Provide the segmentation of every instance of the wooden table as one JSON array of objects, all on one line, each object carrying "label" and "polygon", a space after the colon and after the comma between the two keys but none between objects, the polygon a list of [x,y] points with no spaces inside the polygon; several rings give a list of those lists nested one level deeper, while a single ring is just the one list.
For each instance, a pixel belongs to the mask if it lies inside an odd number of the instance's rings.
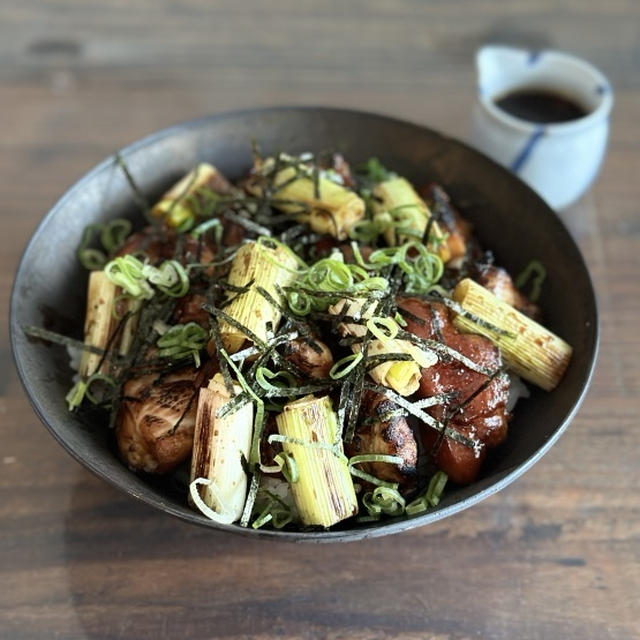
[{"label": "wooden table", "polygon": [[495,40],[564,48],[590,59],[610,77],[616,92],[610,151],[595,189],[562,215],[586,255],[598,291],[602,324],[601,354],[591,391],[568,432],[543,460],[515,484],[475,508],[427,528],[393,537],[339,546],[267,544],[198,529],[156,513],[113,490],[70,459],[41,426],[29,406],[10,361],[5,312],[1,314],[0,418],[2,425],[0,528],[0,637],[9,639],[94,638],[162,639],[223,637],[286,638],[599,639],[640,637],[638,602],[640,594],[639,402],[640,232],[640,5],[633,0],[552,2],[492,2],[485,0],[340,2],[203,0],[146,2],[1,0],[0,7],[0,199],[3,224],[0,281],[4,311],[19,254],[39,220],[68,185],[108,153],[156,129],[184,119],[233,108],[284,103],[325,104],[371,109],[425,123],[464,138],[474,97],[473,50],[483,42]]}]

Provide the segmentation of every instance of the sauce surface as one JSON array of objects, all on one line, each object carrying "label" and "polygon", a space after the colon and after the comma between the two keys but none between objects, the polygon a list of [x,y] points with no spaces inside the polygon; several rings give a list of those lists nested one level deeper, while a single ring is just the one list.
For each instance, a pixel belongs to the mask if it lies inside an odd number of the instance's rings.
[{"label": "sauce surface", "polygon": [[526,121],[545,124],[567,122],[583,117],[589,113],[583,106],[573,99],[551,90],[534,88],[524,88],[510,92],[494,100],[497,107],[513,116]]}]

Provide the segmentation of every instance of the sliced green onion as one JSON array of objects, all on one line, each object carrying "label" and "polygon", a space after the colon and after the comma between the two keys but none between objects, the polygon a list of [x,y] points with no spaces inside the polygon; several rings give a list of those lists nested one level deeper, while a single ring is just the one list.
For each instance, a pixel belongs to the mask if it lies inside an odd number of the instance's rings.
[{"label": "sliced green onion", "polygon": [[424,497],[419,497],[414,500],[405,506],[405,511],[406,515],[411,516],[422,514],[428,510],[429,505]]},{"label": "sliced green onion", "polygon": [[385,462],[391,464],[402,465],[404,462],[402,458],[398,456],[394,456],[386,454],[360,454],[351,457],[348,462],[349,471],[354,476],[362,479],[370,483],[380,487],[385,487],[391,489],[398,489],[398,484],[382,480],[370,474],[354,467],[357,464],[368,462]]},{"label": "sliced green onion", "polygon": [[[282,371],[272,372],[266,367],[257,367],[255,374],[255,381],[266,391],[276,391],[296,385],[297,381],[293,375],[287,371]],[[279,381],[280,379],[284,379],[284,384],[274,384],[268,380]]]},{"label": "sliced green onion", "polygon": [[119,218],[109,222],[103,226],[100,235],[101,243],[108,253],[113,253],[122,245],[131,232],[132,226],[130,220]]},{"label": "sliced green onion", "polygon": [[434,507],[438,505],[445,487],[448,480],[447,474],[442,471],[437,471],[432,477],[429,483],[425,498]]},{"label": "sliced green onion", "polygon": [[182,297],[189,291],[189,279],[186,271],[182,265],[175,260],[169,260],[162,263],[159,268],[142,262],[132,254],[113,258],[104,268],[105,274],[111,282],[121,287],[130,296],[134,298],[151,299],[155,293],[151,285],[155,285],[160,291],[172,297]]},{"label": "sliced green onion", "polygon": [[297,464],[292,454],[288,452],[283,452],[275,456],[274,460],[287,481],[291,484],[297,483],[299,479],[299,472]]},{"label": "sliced green onion", "polygon": [[96,397],[91,390],[91,387],[97,382],[101,382],[114,388],[118,385],[112,377],[98,373],[93,373],[86,381],[85,391],[84,396],[93,404],[100,404],[101,400]]},{"label": "sliced green onion", "polygon": [[272,520],[273,517],[269,510],[270,505],[264,509],[261,513],[254,521],[251,526],[254,530],[260,528]]},{"label": "sliced green onion", "polygon": [[531,280],[531,289],[528,297],[532,302],[536,302],[540,296],[542,286],[547,276],[547,271],[543,264],[537,260],[531,260],[522,272],[517,277],[515,281],[516,288],[521,289]]},{"label": "sliced green onion", "polygon": [[182,297],[189,291],[189,278],[187,273],[183,266],[176,260],[169,260],[164,262],[157,268],[147,265],[143,268],[143,273],[151,283],[157,286],[162,292],[171,297]]},{"label": "sliced green onion", "polygon": [[88,248],[78,249],[77,257],[82,266],[88,270],[101,270],[107,261],[107,259],[104,253],[96,249]]},{"label": "sliced green onion", "polygon": [[403,327],[403,328],[407,326],[407,323],[399,312],[396,312],[394,318],[395,322],[401,327]]},{"label": "sliced green onion", "polygon": [[271,434],[268,438],[268,443],[279,442],[283,442],[311,448],[319,449],[328,451],[346,463],[348,463],[348,459],[346,457],[339,449],[336,445],[332,445],[328,443],[322,442],[307,441],[280,434]]},{"label": "sliced green onion", "polygon": [[[366,325],[367,329],[379,340],[384,343],[387,343],[392,340],[397,336],[399,328],[396,322],[392,318],[374,317],[367,320]],[[387,329],[389,333],[382,332],[383,327]]]},{"label": "sliced green onion", "polygon": [[151,299],[154,294],[153,289],[148,282],[143,272],[145,265],[139,260],[131,255],[124,255],[116,258],[110,261],[104,268],[105,274],[110,281],[119,286],[130,296],[134,298]]},{"label": "sliced green onion", "polygon": [[425,513],[430,507],[434,507],[438,505],[443,491],[448,479],[448,475],[441,471],[437,471],[431,478],[427,489],[424,495],[420,496],[407,505],[405,511],[407,515],[411,516]]},{"label": "sliced green onion", "polygon": [[209,337],[209,333],[199,325],[193,322],[177,325],[168,328],[164,327],[157,327],[154,323],[154,330],[160,328],[163,332],[156,342],[159,349],[158,356],[162,358],[168,358],[174,360],[180,360],[191,356],[193,357],[196,368],[200,368],[200,352],[207,344]]},{"label": "sliced green onion", "polygon": [[383,462],[391,464],[402,465],[404,464],[404,460],[399,456],[395,456],[387,454],[375,454],[359,454],[351,457],[348,462],[349,466],[361,463],[370,462]]},{"label": "sliced green onion", "polygon": [[363,504],[370,516],[378,516],[383,513],[390,516],[399,516],[403,514],[405,510],[405,500],[396,488],[391,488],[383,486],[379,486],[373,492],[369,492],[364,495],[362,499]]},{"label": "sliced green onion", "polygon": [[222,236],[224,230],[220,220],[217,218],[213,218],[202,223],[196,227],[191,231],[191,235],[197,238],[206,233],[213,228],[215,231],[215,237],[216,243],[220,243]]},{"label": "sliced green onion", "polygon": [[66,403],[67,401],[69,411],[73,411],[76,407],[80,406],[84,398],[86,391],[86,382],[80,380],[75,383],[65,397]]},{"label": "sliced green onion", "polygon": [[360,351],[359,353],[350,355],[343,358],[333,365],[329,373],[330,377],[335,380],[342,378],[349,374],[359,363],[363,359],[363,355]]},{"label": "sliced green onion", "polygon": [[356,468],[352,466],[349,466],[349,470],[352,475],[372,484],[380,487],[384,487],[392,489],[398,489],[398,483],[394,483],[382,480],[368,473]]}]

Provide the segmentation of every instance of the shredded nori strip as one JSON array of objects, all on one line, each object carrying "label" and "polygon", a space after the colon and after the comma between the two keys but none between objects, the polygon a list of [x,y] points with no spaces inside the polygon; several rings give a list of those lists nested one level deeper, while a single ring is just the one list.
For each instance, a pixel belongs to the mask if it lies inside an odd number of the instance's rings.
[{"label": "shredded nori strip", "polygon": [[22,327],[25,334],[29,337],[39,339],[51,343],[73,348],[95,354],[103,356],[107,353],[106,350],[85,343],[79,340],[74,339],[59,333],[35,326],[27,325]]},{"label": "shredded nori strip", "polygon": [[409,353],[386,353],[384,354],[378,354],[371,356],[367,356],[366,371],[369,372],[376,367],[385,362],[391,361],[395,362],[402,361],[413,361],[414,359]]},{"label": "shredded nori strip", "polygon": [[239,524],[243,527],[247,527],[252,513],[254,504],[258,493],[261,475],[260,470],[253,470],[253,475],[252,475],[248,493],[240,520]]},{"label": "shredded nori strip", "polygon": [[226,360],[221,353],[225,352],[222,342],[218,322],[215,315],[210,315],[209,319],[212,339],[216,348],[216,353],[220,355],[217,359],[226,389],[231,396],[235,396],[235,391],[232,378],[229,370],[229,366]]},{"label": "shredded nori strip", "polygon": [[226,211],[223,215],[224,218],[242,227],[246,230],[259,236],[271,236],[272,234],[270,229],[251,220],[237,214],[231,211]]},{"label": "shredded nori strip", "polygon": [[156,227],[160,222],[151,215],[151,209],[148,201],[146,197],[138,186],[131,173],[124,159],[120,153],[116,151],[115,158],[116,164],[120,167],[132,191],[134,199],[137,205],[147,221]]},{"label": "shredded nori strip", "polygon": [[445,356],[457,360],[462,364],[471,370],[484,375],[491,375],[495,372],[480,365],[475,362],[466,356],[445,344],[434,340],[420,338],[414,334],[403,330],[399,330],[396,338],[407,340],[415,345],[424,349],[432,351],[436,353],[440,356]]}]

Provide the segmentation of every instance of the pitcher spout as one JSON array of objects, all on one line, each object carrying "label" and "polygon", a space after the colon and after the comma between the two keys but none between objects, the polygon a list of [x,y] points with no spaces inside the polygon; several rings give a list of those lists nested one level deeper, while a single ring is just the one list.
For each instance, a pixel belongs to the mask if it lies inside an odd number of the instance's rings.
[{"label": "pitcher spout", "polygon": [[516,85],[525,77],[531,65],[535,63],[541,52],[501,45],[486,45],[479,49],[476,54],[477,83],[480,96],[485,97],[495,96]]}]

